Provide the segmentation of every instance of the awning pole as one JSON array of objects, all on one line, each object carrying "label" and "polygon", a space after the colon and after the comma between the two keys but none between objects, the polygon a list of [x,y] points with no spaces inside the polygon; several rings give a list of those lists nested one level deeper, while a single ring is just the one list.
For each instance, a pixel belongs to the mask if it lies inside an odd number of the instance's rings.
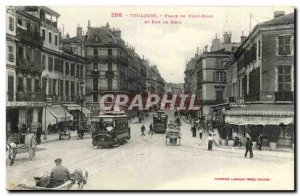
[{"label": "awning pole", "polygon": [[47,140],[47,135],[48,133],[46,125],[47,120],[46,119],[46,114],[47,104],[46,102],[45,109],[45,113],[44,126],[44,139]]}]

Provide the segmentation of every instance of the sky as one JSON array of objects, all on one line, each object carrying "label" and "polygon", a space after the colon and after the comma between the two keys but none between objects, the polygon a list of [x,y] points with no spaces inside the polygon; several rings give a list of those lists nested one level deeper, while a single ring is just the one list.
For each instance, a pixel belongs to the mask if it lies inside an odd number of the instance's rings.
[{"label": "sky", "polygon": [[[212,39],[216,36],[222,40],[222,35],[225,30],[230,30],[232,33],[232,42],[239,42],[241,34],[248,35],[251,27],[252,30],[255,24],[273,19],[274,15],[274,11],[281,10],[288,14],[293,12],[293,7],[210,7],[171,7],[169,6],[161,7],[100,7],[94,6],[92,7],[50,6],[50,8],[56,11],[61,15],[58,21],[58,27],[64,30],[64,34],[69,33],[71,37],[76,35],[76,29],[78,25],[82,27],[84,32],[87,32],[88,19],[92,27],[97,27],[104,26],[108,22],[111,28],[118,28],[122,31],[122,35],[123,40],[133,47],[140,57],[143,57],[149,60],[151,64],[156,65],[166,82],[180,83],[184,83],[184,73],[186,62],[194,56],[197,51],[197,46],[201,52],[206,45],[211,46]],[[159,17],[133,17],[134,14],[155,14]],[[168,21],[168,24],[145,24],[145,21],[154,21]],[[188,15],[206,15],[206,18],[192,18]],[[121,13],[123,17],[111,17],[115,13]],[[171,18],[170,15],[175,16],[185,15],[185,18]],[[170,24],[171,20],[176,21],[181,21],[181,24]],[[250,24],[250,14],[253,16]]]}]

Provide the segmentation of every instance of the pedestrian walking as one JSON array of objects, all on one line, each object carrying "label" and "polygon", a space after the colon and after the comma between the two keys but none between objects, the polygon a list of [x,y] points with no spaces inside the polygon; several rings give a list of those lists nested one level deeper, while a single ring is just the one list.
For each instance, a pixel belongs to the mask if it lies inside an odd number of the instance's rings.
[{"label": "pedestrian walking", "polygon": [[42,129],[40,123],[39,126],[37,129],[36,136],[36,140],[37,144],[40,144],[41,142]]},{"label": "pedestrian walking", "polygon": [[145,133],[144,133],[146,129],[145,128],[144,123],[141,128],[142,135],[140,136],[145,136]]},{"label": "pedestrian walking", "polygon": [[213,139],[212,134],[209,134],[209,135],[206,141],[207,142],[208,150],[212,151]]},{"label": "pedestrian walking", "polygon": [[202,140],[202,138],[203,130],[201,126],[200,125],[199,134],[200,140]]},{"label": "pedestrian walking", "polygon": [[260,134],[258,138],[258,141],[257,146],[260,151],[261,151],[263,140],[262,134]]},{"label": "pedestrian walking", "polygon": [[195,123],[192,127],[192,137],[196,137],[196,128]]},{"label": "pedestrian walking", "polygon": [[250,152],[250,158],[253,158],[253,153],[252,148],[253,144],[251,139],[248,137],[247,138],[246,146],[245,159],[247,156],[248,152]]},{"label": "pedestrian walking", "polygon": [[152,135],[153,133],[153,125],[154,124],[150,123],[149,128],[149,132],[147,133]]}]

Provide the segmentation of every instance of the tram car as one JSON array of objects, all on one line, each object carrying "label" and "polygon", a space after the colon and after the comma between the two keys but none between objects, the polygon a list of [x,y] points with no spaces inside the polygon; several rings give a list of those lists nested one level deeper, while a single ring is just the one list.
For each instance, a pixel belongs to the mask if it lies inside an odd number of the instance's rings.
[{"label": "tram car", "polygon": [[130,138],[130,129],[128,121],[128,116],[123,112],[117,112],[111,111],[113,112],[107,112],[98,116],[94,116],[91,121],[92,123],[92,142],[93,146],[102,147],[111,147],[117,144],[121,145],[127,142]]},{"label": "tram car", "polygon": [[154,133],[165,133],[167,128],[168,118],[168,114],[167,114],[163,111],[157,111],[157,112],[153,114],[153,129]]}]

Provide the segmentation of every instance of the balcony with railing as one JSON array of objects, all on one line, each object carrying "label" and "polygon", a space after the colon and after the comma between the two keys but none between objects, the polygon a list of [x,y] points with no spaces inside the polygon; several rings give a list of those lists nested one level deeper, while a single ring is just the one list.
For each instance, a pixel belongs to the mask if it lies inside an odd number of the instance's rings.
[{"label": "balcony with railing", "polygon": [[114,75],[114,71],[106,71],[105,74],[106,77],[110,78],[114,77],[115,73]]},{"label": "balcony with railing", "polygon": [[127,65],[128,63],[128,58],[126,56],[116,55],[88,55],[87,58],[91,60],[89,61],[96,62],[110,62],[117,61],[119,63],[124,63],[122,64]]},{"label": "balcony with railing", "polygon": [[16,32],[17,37],[22,41],[32,42],[33,43],[38,44],[42,46],[43,42],[43,40],[38,31],[27,30],[20,27],[17,27]]},{"label": "balcony with railing", "polygon": [[13,101],[14,94],[16,95],[15,98],[16,96],[16,101],[25,101],[40,102],[44,102],[46,97],[45,94],[41,93],[29,92],[8,92],[8,99]]},{"label": "balcony with railing", "polygon": [[23,56],[18,56],[17,59],[17,70],[26,70],[28,71],[37,72],[41,73],[43,70],[41,64],[41,62],[39,61],[29,60],[25,58],[21,57]]},{"label": "balcony with railing", "polygon": [[244,97],[244,101],[247,102],[260,101],[260,94],[258,91],[257,93],[250,95],[245,95]]}]

